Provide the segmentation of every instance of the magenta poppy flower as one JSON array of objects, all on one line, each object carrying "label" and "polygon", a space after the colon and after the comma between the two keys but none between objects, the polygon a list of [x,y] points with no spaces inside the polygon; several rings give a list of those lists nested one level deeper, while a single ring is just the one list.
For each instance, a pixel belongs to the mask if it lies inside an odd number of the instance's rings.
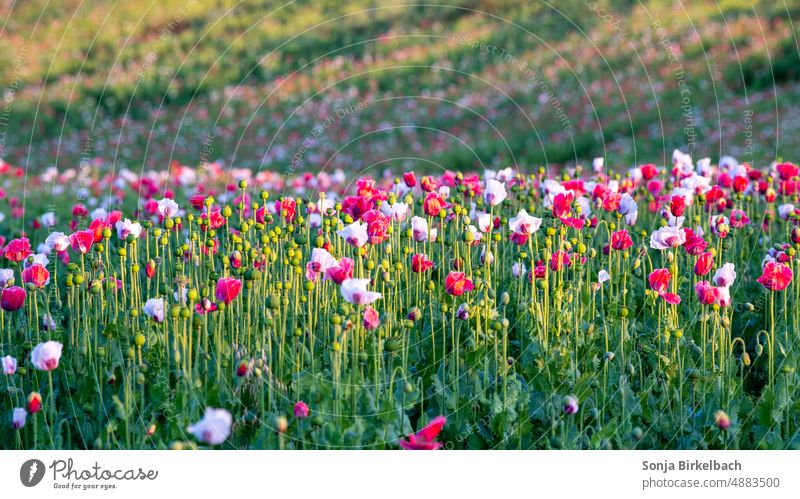
[{"label": "magenta poppy flower", "polygon": [[343,281],[352,278],[354,267],[354,261],[347,257],[342,257],[338,263],[338,264],[330,267],[325,270],[325,279],[334,281],[337,285],[341,285]]},{"label": "magenta poppy flower", "polygon": [[571,262],[569,254],[560,250],[553,253],[550,260],[550,269],[555,272],[563,269],[570,266]]},{"label": "magenta poppy flower", "polygon": [[627,230],[620,230],[615,232],[611,236],[611,247],[615,250],[625,250],[629,248],[634,244]]},{"label": "magenta poppy flower", "polygon": [[430,423],[417,433],[408,435],[407,440],[402,439],[398,440],[398,444],[405,450],[435,450],[441,448],[443,444],[436,441],[446,422],[445,416],[437,416]]},{"label": "magenta poppy flower", "polygon": [[761,276],[757,278],[757,281],[765,288],[772,291],[782,291],[789,285],[793,277],[793,273],[790,267],[782,263],[772,262],[768,262],[764,267]]},{"label": "magenta poppy flower", "polygon": [[219,279],[216,286],[215,295],[218,301],[222,301],[227,305],[231,303],[238,295],[241,289],[242,283],[236,279],[227,277]]},{"label": "magenta poppy flower", "polygon": [[23,288],[16,286],[12,286],[2,290],[2,294],[0,296],[0,305],[3,310],[11,312],[19,310],[24,304],[26,296],[26,292]]},{"label": "magenta poppy flower", "polygon": [[71,246],[74,251],[85,255],[91,248],[94,242],[95,236],[94,232],[91,230],[79,230],[69,236]]},{"label": "magenta poppy flower", "polygon": [[302,401],[298,401],[294,406],[293,411],[296,418],[300,419],[304,419],[308,417],[309,413],[309,408],[306,403]]},{"label": "magenta poppy flower", "polygon": [[15,262],[20,262],[32,254],[30,243],[28,239],[23,237],[11,241],[5,246],[4,251],[5,257],[9,260]]}]

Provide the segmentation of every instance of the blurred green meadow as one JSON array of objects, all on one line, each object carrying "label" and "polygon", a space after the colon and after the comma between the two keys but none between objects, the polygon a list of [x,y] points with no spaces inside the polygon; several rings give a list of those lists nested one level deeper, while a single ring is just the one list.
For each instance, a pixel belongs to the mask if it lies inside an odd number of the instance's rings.
[{"label": "blurred green meadow", "polygon": [[445,5],[405,5],[379,0],[278,2],[179,0],[153,2],[35,1],[4,3],[0,33],[0,73],[6,104],[0,122],[4,160],[36,171],[48,166],[75,167],[82,159],[97,158],[123,168],[161,168],[173,161],[193,165],[217,159],[234,166],[278,170],[288,168],[312,171],[340,167],[361,171],[374,167],[465,168],[570,164],[604,155],[610,164],[628,166],[644,159],[666,163],[674,147],[714,158],[729,154],[754,163],[798,155],[796,124],[800,59],[795,24],[800,2],[745,1],[691,2],[607,0],[585,1],[454,0]]}]

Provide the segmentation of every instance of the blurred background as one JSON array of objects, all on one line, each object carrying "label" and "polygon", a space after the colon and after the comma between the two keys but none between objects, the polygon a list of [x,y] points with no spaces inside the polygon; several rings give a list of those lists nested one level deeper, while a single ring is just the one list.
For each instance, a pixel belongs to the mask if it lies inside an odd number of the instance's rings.
[{"label": "blurred background", "polygon": [[230,166],[277,170],[317,171],[339,167],[355,173],[375,168],[464,169],[515,166],[522,169],[573,164],[603,155],[608,166],[625,167],[644,162],[669,163],[674,147],[712,160],[728,154],[756,164],[800,157],[800,87],[799,0],[729,0],[690,2],[611,0],[449,0],[446,5],[399,5],[398,0],[298,0],[285,2],[220,0],[94,1],[3,0],[0,15],[0,80],[4,94],[0,116],[0,155],[7,162],[36,172],[49,166],[71,169],[83,161],[129,168],[166,168],[173,160],[188,165],[219,161]]}]

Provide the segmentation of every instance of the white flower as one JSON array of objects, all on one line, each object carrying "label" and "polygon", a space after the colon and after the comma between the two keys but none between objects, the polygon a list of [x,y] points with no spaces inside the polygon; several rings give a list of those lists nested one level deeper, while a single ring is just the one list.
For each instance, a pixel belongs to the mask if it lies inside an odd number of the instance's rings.
[{"label": "white flower", "polygon": [[163,298],[152,298],[147,300],[143,308],[144,313],[149,317],[153,319],[159,323],[163,322],[164,318],[164,308],[165,306]]},{"label": "white flower", "polygon": [[42,324],[44,329],[50,331],[51,331],[55,330],[56,326],[56,324],[49,314],[44,314],[42,320]]},{"label": "white flower", "polygon": [[415,241],[420,242],[425,242],[428,238],[428,226],[427,222],[423,217],[416,216],[412,218],[412,236]]},{"label": "white flower", "polygon": [[484,213],[478,217],[478,226],[482,232],[489,232],[493,225],[491,217],[489,213]]},{"label": "white flower", "polygon": [[794,205],[790,204],[786,204],[780,205],[778,208],[778,213],[781,219],[786,219],[791,215],[794,210]]},{"label": "white flower", "polygon": [[580,214],[582,218],[587,218],[591,216],[592,212],[592,206],[590,200],[585,196],[578,196],[574,201],[577,206],[582,210]]},{"label": "white flower", "polygon": [[650,247],[654,249],[662,250],[670,248],[678,247],[684,244],[686,240],[686,234],[682,228],[665,226],[653,232],[650,238]]},{"label": "white flower", "polygon": [[126,218],[124,220],[116,222],[115,226],[118,234],[119,239],[124,240],[130,235],[137,239],[139,238],[142,230],[142,226],[138,222],[134,222]]},{"label": "white flower", "polygon": [[511,218],[509,221],[509,226],[512,231],[528,235],[531,235],[539,230],[542,222],[541,218],[534,217],[530,215],[523,209],[521,209],[516,217]]},{"label": "white flower", "polygon": [[173,200],[169,198],[164,198],[158,202],[158,211],[162,217],[166,218],[170,218],[176,215],[179,209],[178,204]]},{"label": "white flower", "polygon": [[493,263],[494,259],[493,253],[490,251],[487,252],[487,247],[484,245],[482,248],[481,256],[480,257],[481,263],[486,265],[490,265]]},{"label": "white flower", "polygon": [[684,216],[675,217],[671,213],[667,212],[667,220],[668,224],[670,227],[681,228],[685,220]]},{"label": "white flower", "polygon": [[35,368],[42,371],[51,371],[57,368],[62,354],[63,345],[59,342],[53,341],[49,341],[38,344],[31,353],[31,360]]},{"label": "white flower", "polygon": [[56,224],[56,220],[55,213],[53,212],[47,212],[41,216],[41,222],[43,226],[48,227],[52,227]]},{"label": "white flower", "polygon": [[593,163],[593,171],[596,173],[601,173],[604,167],[604,158],[602,157],[597,157],[599,158],[594,158]]},{"label": "white flower", "polygon": [[[46,268],[49,264],[49,260],[46,254],[38,253],[24,260],[24,268],[28,268],[34,265],[38,264]],[[32,261],[28,260],[32,258]]]},{"label": "white flower", "polygon": [[18,430],[23,428],[26,423],[27,413],[24,408],[17,407],[13,409],[12,418],[12,424],[13,428]]},{"label": "white flower", "polygon": [[93,220],[99,219],[104,220],[106,220],[108,216],[108,211],[101,207],[94,209],[90,214],[90,218]]},{"label": "white flower", "polygon": [[187,431],[192,434],[199,440],[210,445],[218,445],[223,443],[230,435],[232,423],[232,416],[230,412],[224,409],[206,408],[203,419],[187,428]]},{"label": "white flower", "polygon": [[486,182],[486,187],[484,197],[486,203],[491,206],[496,206],[503,202],[507,197],[507,193],[505,188],[505,184],[494,179],[491,179]]},{"label": "white flower", "polygon": [[11,283],[13,283],[14,277],[14,269],[0,269],[0,288],[4,288]]},{"label": "white flower", "polygon": [[384,203],[381,206],[381,210],[386,216],[391,218],[394,222],[402,222],[405,220],[408,213],[409,207],[406,203],[396,202],[392,204]]},{"label": "white flower", "polygon": [[187,302],[188,288],[184,287],[182,287],[179,291],[175,291],[173,294],[175,301],[181,304],[185,305]]},{"label": "white flower", "polygon": [[17,359],[9,355],[2,358],[3,373],[7,375],[12,375],[16,372],[18,363],[17,364]]},{"label": "white flower", "polygon": [[329,269],[337,266],[338,262],[328,251],[322,248],[313,248],[310,262],[312,270],[317,273],[324,273]]},{"label": "white flower", "polygon": [[62,232],[53,232],[48,235],[45,242],[49,247],[58,252],[64,251],[71,246],[70,245],[69,237]]},{"label": "white flower", "polygon": [[605,282],[610,280],[611,278],[610,274],[604,269],[603,269],[598,272],[598,282],[601,284]]},{"label": "white flower", "polygon": [[624,218],[627,225],[631,226],[636,223],[638,216],[638,206],[634,199],[628,193],[624,193],[620,200],[618,211]]},{"label": "white flower", "polygon": [[337,234],[345,239],[348,244],[358,248],[362,247],[368,242],[367,224],[359,221],[357,221],[336,232]]},{"label": "white flower", "polygon": [[522,262],[515,262],[512,266],[512,275],[515,277],[525,276],[527,269],[524,263]]},{"label": "white flower", "polygon": [[367,305],[381,298],[381,293],[367,291],[367,287],[370,282],[370,279],[345,279],[341,285],[341,294],[349,303],[357,305]]},{"label": "white flower", "polygon": [[732,263],[725,263],[722,267],[717,270],[713,278],[714,283],[718,286],[726,288],[731,286],[735,280],[737,275],[735,271],[735,265]]}]

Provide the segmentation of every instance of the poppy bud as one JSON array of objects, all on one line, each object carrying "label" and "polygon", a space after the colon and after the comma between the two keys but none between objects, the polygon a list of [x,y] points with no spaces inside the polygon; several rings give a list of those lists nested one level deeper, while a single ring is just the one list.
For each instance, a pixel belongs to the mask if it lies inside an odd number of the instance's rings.
[{"label": "poppy bud", "polygon": [[29,413],[34,414],[40,411],[42,404],[42,400],[41,395],[37,392],[31,392],[27,399],[27,409]]}]

